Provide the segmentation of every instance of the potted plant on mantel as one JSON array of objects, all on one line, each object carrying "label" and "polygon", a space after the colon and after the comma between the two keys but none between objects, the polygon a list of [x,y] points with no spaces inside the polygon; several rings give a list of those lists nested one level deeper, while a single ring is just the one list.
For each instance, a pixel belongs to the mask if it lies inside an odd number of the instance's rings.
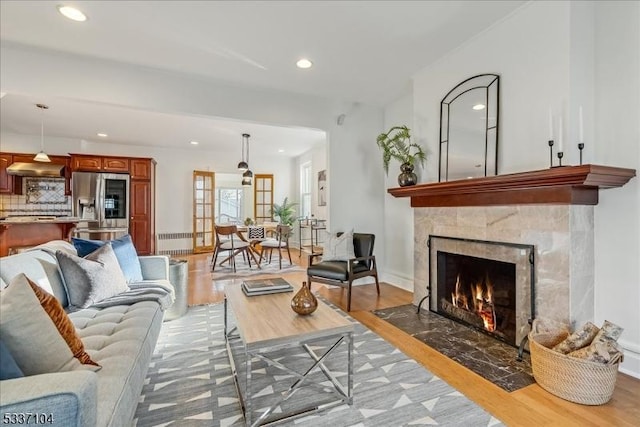
[{"label": "potted plant on mantel", "polygon": [[386,173],[388,174],[389,161],[393,158],[397,160],[401,163],[401,172],[398,178],[398,183],[401,187],[413,185],[417,184],[417,175],[413,172],[416,162],[419,162],[422,167],[426,159],[426,155],[421,146],[411,141],[410,129],[406,126],[394,126],[388,132],[380,134],[377,138],[377,144],[383,153],[383,166]]}]

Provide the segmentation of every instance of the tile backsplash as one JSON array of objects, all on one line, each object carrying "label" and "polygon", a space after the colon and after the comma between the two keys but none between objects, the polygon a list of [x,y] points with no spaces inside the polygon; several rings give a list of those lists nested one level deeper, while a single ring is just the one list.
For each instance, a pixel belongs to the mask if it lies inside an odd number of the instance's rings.
[{"label": "tile backsplash", "polygon": [[24,195],[0,195],[0,216],[4,217],[11,216],[27,216],[31,215],[42,216],[71,216],[71,197],[64,195],[64,189],[65,183],[64,179],[49,178],[23,177],[23,187]]}]

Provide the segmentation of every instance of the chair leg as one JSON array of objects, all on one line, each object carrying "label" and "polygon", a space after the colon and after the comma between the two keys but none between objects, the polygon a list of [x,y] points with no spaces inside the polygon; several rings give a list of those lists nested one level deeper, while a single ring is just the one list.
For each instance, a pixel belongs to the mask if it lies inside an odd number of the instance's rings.
[{"label": "chair leg", "polygon": [[350,312],[351,304],[351,298],[352,282],[350,281],[348,282],[347,293],[347,312]]},{"label": "chair leg", "polygon": [[212,256],[211,272],[213,272],[215,270],[215,266],[217,261],[218,252],[218,248],[216,247]]},{"label": "chair leg", "polygon": [[269,248],[269,256],[268,263],[270,264],[272,260],[272,258],[273,248]]},{"label": "chair leg", "polygon": [[261,246],[259,261],[258,261],[260,265],[262,262],[264,251],[264,247]]},{"label": "chair leg", "polygon": [[378,276],[377,274],[375,275],[374,276],[377,290],[377,294],[380,295],[380,290]]},{"label": "chair leg", "polygon": [[282,269],[282,253],[280,245],[278,248],[279,256],[279,269]]},{"label": "chair leg", "polygon": [[290,265],[292,265],[292,261],[290,251],[289,246],[286,247],[290,263]]}]

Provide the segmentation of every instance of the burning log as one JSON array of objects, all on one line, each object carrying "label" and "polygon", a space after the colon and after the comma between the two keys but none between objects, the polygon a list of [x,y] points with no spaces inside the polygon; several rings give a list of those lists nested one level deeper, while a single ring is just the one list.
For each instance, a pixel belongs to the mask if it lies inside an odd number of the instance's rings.
[{"label": "burning log", "polygon": [[468,323],[473,326],[484,329],[485,325],[483,319],[477,315],[473,313],[462,308],[457,307],[442,297],[441,304],[442,310],[449,315],[464,321]]}]

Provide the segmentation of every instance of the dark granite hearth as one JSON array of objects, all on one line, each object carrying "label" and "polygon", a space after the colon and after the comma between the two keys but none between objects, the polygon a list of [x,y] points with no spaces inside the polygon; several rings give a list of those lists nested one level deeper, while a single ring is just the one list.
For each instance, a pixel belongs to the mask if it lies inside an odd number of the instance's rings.
[{"label": "dark granite hearth", "polygon": [[511,392],[534,383],[532,374],[529,354],[525,353],[523,362],[516,361],[517,349],[509,345],[496,340],[482,333],[424,309],[417,315],[415,305],[408,304],[401,306],[379,310],[372,312],[377,316],[416,338],[433,348],[507,391]]}]

